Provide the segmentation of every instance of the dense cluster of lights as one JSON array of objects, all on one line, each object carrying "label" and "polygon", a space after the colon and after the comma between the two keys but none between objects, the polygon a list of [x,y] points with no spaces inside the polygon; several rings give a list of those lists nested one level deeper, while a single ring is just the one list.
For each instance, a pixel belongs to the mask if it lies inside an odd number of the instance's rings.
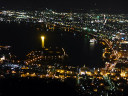
[{"label": "dense cluster of lights", "polygon": [[[127,35],[128,29],[127,25],[128,21],[127,15],[125,14],[105,14],[83,13],[67,13],[57,12],[50,10],[46,9],[48,10],[40,11],[36,11],[32,12],[26,11],[14,11],[10,10],[6,11],[2,10],[0,13],[0,21],[3,22],[28,22],[37,23],[44,22],[47,30],[51,30],[54,31],[56,27],[58,27],[59,26],[62,30],[70,32],[74,32],[75,31],[83,33],[87,33],[90,35],[92,35],[97,38],[100,39],[102,44],[108,46],[104,49],[103,58],[106,59],[105,68],[97,68],[99,69],[94,68],[93,70],[86,67],[77,67],[62,65],[58,62],[57,61],[60,60],[64,59],[65,53],[64,49],[62,47],[62,55],[60,51],[55,51],[48,49],[50,48],[45,48],[44,44],[44,40],[45,38],[43,36],[41,37],[42,41],[42,47],[43,51],[33,51],[27,55],[29,59],[25,60],[25,65],[20,66],[22,65],[16,64],[8,64],[2,65],[3,69],[7,67],[11,68],[4,73],[9,74],[14,74],[12,75],[18,74],[20,78],[21,77],[30,77],[47,78],[60,79],[63,81],[68,78],[72,78],[76,80],[77,80],[77,87],[81,95],[82,94],[88,94],[92,96],[94,94],[99,94],[99,96],[115,95],[116,96],[116,92],[122,94],[123,90],[124,92],[124,86],[122,89],[122,84],[127,85],[128,83],[128,67],[123,67],[117,68],[118,62],[127,66],[128,56],[126,53],[128,53],[128,47],[127,49],[128,44],[127,39],[128,41]],[[2,64],[5,59],[6,61],[6,56],[0,57],[0,61]],[[1,74],[0,77],[4,78],[5,74]],[[52,62],[52,64],[49,64],[50,61],[55,61],[57,62]],[[50,54],[44,54],[44,52],[48,53]],[[37,28],[38,31],[41,28]],[[51,54],[55,52],[55,55]],[[18,71],[16,70],[18,67]],[[11,57],[10,60],[12,60]]]}]

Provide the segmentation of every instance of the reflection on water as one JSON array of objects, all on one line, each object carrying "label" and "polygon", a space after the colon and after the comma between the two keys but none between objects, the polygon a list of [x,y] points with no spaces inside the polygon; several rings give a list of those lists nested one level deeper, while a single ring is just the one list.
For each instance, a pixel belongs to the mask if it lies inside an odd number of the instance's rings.
[{"label": "reflection on water", "polygon": [[95,46],[95,43],[90,43],[90,50],[94,50]]},{"label": "reflection on water", "polygon": [[[58,31],[52,32],[47,32],[49,31],[42,33],[44,32],[38,32],[31,27],[32,26],[20,24],[19,25],[15,24],[1,24],[1,25],[0,29],[3,30],[4,28],[4,34],[1,34],[1,39],[0,39],[2,43],[5,42],[5,44],[10,45],[11,45],[14,53],[16,53],[17,56],[24,59],[26,54],[30,52],[31,52],[31,50],[37,49],[41,48],[41,42],[40,37],[43,33],[44,34],[46,38],[45,39],[45,46],[48,47],[53,46],[51,47],[56,47],[56,46],[64,48],[69,57],[69,59],[67,63],[70,65],[79,66],[83,66],[84,64],[89,67],[101,67],[105,65],[103,64],[102,63],[102,49],[101,45],[97,43],[93,44],[94,43],[89,43],[89,41],[88,37],[81,36],[81,33],[75,33],[75,34],[71,32],[60,32],[62,31],[56,32]],[[8,33],[8,38],[7,36]]]}]

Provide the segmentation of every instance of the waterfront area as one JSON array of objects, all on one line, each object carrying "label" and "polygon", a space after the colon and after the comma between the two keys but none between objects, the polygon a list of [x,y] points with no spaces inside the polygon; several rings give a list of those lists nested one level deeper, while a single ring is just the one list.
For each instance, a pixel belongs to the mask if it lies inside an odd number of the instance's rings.
[{"label": "waterfront area", "polygon": [[[128,70],[127,63],[128,57],[127,53],[128,49],[127,48],[128,44],[127,40],[127,21],[127,14],[108,14],[81,13],[74,13],[56,12],[52,10],[47,9],[42,11],[25,11],[5,10],[1,10],[0,15],[0,25],[2,26],[0,29],[4,32],[1,36],[0,57],[0,80],[4,88],[0,93],[4,95],[8,95],[4,91],[7,85],[7,81],[10,80],[9,84],[9,88],[16,88],[20,85],[20,90],[22,90],[21,95],[26,93],[29,94],[33,89],[33,94],[41,94],[42,90],[44,91],[50,90],[55,95],[59,90],[63,93],[77,96],[127,96],[128,84]],[[11,93],[12,89],[6,89]],[[23,86],[19,84],[23,82]],[[59,87],[54,87],[57,85]],[[51,86],[54,86],[52,89]],[[13,82],[16,81],[17,83]],[[6,84],[6,86],[3,85]],[[12,86],[15,85],[15,87]]]}]

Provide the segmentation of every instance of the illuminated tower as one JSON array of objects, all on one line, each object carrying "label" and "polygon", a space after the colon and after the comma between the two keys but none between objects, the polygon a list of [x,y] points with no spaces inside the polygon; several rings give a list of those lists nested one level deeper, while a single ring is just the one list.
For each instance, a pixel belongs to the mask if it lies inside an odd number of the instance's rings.
[{"label": "illuminated tower", "polygon": [[41,36],[42,44],[42,48],[44,48],[44,41],[45,37],[43,36]]}]

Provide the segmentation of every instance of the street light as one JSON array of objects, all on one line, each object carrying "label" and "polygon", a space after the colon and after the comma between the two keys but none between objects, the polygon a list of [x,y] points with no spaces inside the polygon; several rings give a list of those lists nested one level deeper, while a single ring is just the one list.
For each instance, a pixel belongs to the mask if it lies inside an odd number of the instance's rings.
[{"label": "street light", "polygon": [[42,44],[42,48],[44,48],[44,41],[45,37],[43,36],[41,36]]}]

